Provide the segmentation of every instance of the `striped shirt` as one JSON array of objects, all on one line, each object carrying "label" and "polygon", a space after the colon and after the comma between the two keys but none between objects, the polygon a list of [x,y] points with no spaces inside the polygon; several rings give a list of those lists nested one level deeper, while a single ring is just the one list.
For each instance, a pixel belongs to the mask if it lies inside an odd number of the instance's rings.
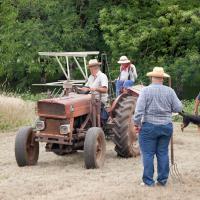
[{"label": "striped shirt", "polygon": [[136,104],[136,107],[134,117],[134,123],[137,125],[141,125],[142,122],[148,122],[154,124],[161,124],[165,125],[172,122],[172,112],[177,113],[175,112],[180,112],[182,109],[182,104],[180,100],[178,98],[174,90],[169,87],[165,86],[161,84],[156,84],[154,83],[142,89]]}]

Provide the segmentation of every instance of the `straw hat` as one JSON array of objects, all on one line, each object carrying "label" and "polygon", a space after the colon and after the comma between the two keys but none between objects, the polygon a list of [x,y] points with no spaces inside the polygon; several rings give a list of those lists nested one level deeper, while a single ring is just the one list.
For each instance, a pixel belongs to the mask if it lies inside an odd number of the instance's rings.
[{"label": "straw hat", "polygon": [[97,59],[90,59],[87,66],[89,67],[100,66],[101,65],[100,61],[99,63]]},{"label": "straw hat", "polygon": [[153,71],[152,72],[148,72],[146,75],[146,76],[151,77],[157,77],[164,78],[168,78],[171,76],[169,75],[166,73],[165,73],[163,68],[161,67],[154,67]]},{"label": "straw hat", "polygon": [[121,56],[118,62],[120,64],[130,63],[131,61],[125,56]]}]

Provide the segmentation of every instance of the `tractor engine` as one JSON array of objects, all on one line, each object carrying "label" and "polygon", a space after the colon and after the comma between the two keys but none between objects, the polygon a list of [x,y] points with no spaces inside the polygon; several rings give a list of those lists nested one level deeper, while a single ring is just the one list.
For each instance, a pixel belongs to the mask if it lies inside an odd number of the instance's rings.
[{"label": "tractor engine", "polygon": [[[36,130],[36,140],[40,142],[47,142],[46,149],[47,151],[60,152],[62,148],[64,152],[69,151],[69,152],[73,149],[77,149],[82,147],[83,143],[78,143],[77,141],[83,140],[83,137],[81,137],[81,131],[79,131],[88,114],[90,113],[91,99],[91,94],[86,95],[73,93],[69,93],[69,95],[63,97],[51,99],[46,99],[38,101],[37,106],[37,113],[39,118],[36,122],[35,126]],[[76,140],[76,148],[73,144]]]}]

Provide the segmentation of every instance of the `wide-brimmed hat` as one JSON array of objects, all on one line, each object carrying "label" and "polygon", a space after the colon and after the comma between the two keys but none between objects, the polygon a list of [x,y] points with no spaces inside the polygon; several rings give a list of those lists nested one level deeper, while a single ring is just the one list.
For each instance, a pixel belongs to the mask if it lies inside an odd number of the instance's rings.
[{"label": "wide-brimmed hat", "polygon": [[168,78],[171,76],[169,75],[166,73],[165,73],[163,68],[161,67],[154,67],[153,71],[152,72],[148,72],[146,75],[146,76],[151,77],[167,78]]},{"label": "wide-brimmed hat", "polygon": [[100,66],[101,64],[102,63],[97,61],[99,60],[95,59],[90,59],[87,66],[89,67]]},{"label": "wide-brimmed hat", "polygon": [[118,62],[120,64],[130,63],[131,61],[125,56],[121,56]]}]

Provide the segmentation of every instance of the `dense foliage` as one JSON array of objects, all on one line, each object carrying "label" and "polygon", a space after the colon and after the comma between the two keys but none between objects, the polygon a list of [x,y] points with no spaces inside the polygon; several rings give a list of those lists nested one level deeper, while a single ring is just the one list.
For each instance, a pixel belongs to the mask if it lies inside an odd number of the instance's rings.
[{"label": "dense foliage", "polygon": [[16,86],[23,89],[27,88],[34,82],[40,82],[44,76],[48,81],[58,79],[61,74],[53,62],[38,60],[37,51],[67,51],[90,50],[98,50],[108,52],[110,60],[112,64],[112,73],[113,79],[117,76],[118,68],[116,62],[119,57],[124,54],[133,60],[137,68],[140,81],[148,82],[144,74],[155,66],[163,66],[167,72],[171,73],[173,80],[173,85],[179,94],[188,97],[195,95],[199,89],[200,77],[200,1],[198,0],[183,1],[179,0],[98,0],[34,0],[4,0],[0,2],[0,79],[3,84],[12,87]]},{"label": "dense foliage", "polygon": [[50,61],[38,60],[38,51],[66,51],[91,50],[96,50],[96,47],[103,49],[105,45],[103,44],[102,33],[99,28],[98,21],[99,16],[98,9],[104,2],[93,1],[93,3],[89,3],[89,1],[81,1],[67,0],[63,1],[59,0],[39,0],[35,1],[31,0],[3,0],[0,5],[0,78],[4,84],[10,84],[12,87],[17,86],[21,88],[26,88],[34,82],[40,82],[41,77],[49,80],[53,79],[55,80],[61,75],[55,63],[48,63]]}]

